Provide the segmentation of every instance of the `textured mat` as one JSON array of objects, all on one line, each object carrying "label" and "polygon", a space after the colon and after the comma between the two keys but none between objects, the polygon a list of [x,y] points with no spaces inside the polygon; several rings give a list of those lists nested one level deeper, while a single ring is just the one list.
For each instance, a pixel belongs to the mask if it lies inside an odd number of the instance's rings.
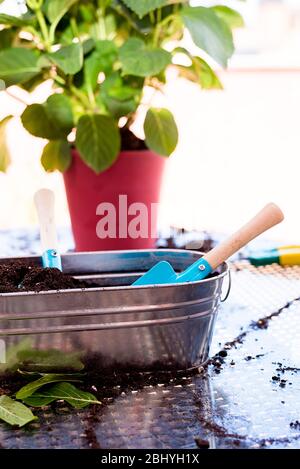
[{"label": "textured mat", "polygon": [[36,413],[40,420],[29,425],[24,429],[13,429],[5,424],[0,424],[0,446],[7,448],[196,448],[196,437],[208,440],[211,448],[257,448],[261,447],[278,448],[300,448],[300,377],[300,267],[284,268],[272,266],[257,269],[244,262],[232,265],[232,293],[220,310],[211,351],[212,363],[197,376],[183,377],[167,384],[163,383],[153,386],[133,387],[128,392],[117,386],[101,390],[102,406],[76,411],[62,404]]}]

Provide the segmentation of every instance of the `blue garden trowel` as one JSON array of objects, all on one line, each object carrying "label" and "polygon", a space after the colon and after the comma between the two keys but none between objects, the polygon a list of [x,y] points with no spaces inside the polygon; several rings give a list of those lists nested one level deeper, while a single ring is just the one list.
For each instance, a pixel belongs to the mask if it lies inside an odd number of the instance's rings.
[{"label": "blue garden trowel", "polygon": [[40,235],[42,248],[43,252],[42,256],[43,268],[56,268],[62,271],[62,266],[60,254],[58,252],[57,247],[58,245],[56,229],[55,225],[54,212],[55,197],[53,191],[46,189],[42,189],[35,193],[34,200],[38,215],[40,227]]},{"label": "blue garden trowel", "polygon": [[176,273],[171,265],[167,261],[162,261],[157,264],[141,277],[133,283],[133,286],[149,285],[170,284],[195,281],[201,280],[205,278],[218,267],[221,263],[225,261],[252,240],[270,228],[279,223],[285,218],[281,210],[277,205],[270,203],[263,208],[258,214],[245,225],[223,242],[209,252],[181,273]]}]

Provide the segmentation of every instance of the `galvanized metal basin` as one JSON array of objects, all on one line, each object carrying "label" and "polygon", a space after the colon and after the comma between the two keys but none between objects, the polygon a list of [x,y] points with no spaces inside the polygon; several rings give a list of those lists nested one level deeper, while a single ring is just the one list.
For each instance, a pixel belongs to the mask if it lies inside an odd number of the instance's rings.
[{"label": "galvanized metal basin", "polygon": [[[22,348],[22,340],[25,345],[40,350],[56,349],[66,353],[78,352],[87,368],[108,369],[136,369],[140,370],[163,369],[185,369],[201,365],[207,360],[221,293],[223,280],[228,270],[227,264],[220,265],[217,276],[202,281],[173,285],[131,287],[130,284],[140,275],[161,260],[168,260],[176,270],[181,271],[200,257],[201,253],[192,251],[163,249],[159,250],[121,251],[67,254],[62,257],[63,271],[100,286],[96,288],[56,291],[0,294],[0,340],[4,341],[7,351],[17,344]],[[21,258],[26,262],[40,263],[40,257]],[[0,263],[5,263],[8,259],[0,259]]]}]

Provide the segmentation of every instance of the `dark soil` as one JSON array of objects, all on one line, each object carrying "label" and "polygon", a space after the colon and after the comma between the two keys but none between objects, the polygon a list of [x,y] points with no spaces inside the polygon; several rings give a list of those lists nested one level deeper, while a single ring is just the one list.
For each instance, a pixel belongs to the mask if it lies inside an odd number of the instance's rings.
[{"label": "dark soil", "polygon": [[168,384],[175,381],[179,383],[189,377],[197,375],[202,371],[202,368],[196,367],[180,371],[180,366],[175,364],[170,365],[169,363],[162,360],[152,364],[151,368],[146,368],[134,363],[122,364],[117,363],[112,365],[107,363],[106,359],[100,354],[95,352],[88,354],[80,360],[84,363],[84,369],[89,375],[89,381],[108,387],[113,387],[118,385],[126,389],[135,389],[144,387],[146,385],[156,385],[162,383]]},{"label": "dark soil", "polygon": [[88,285],[84,282],[74,278],[64,273],[57,269],[53,268],[48,268],[34,267],[29,270],[23,279],[21,286],[22,290],[30,291],[31,290],[36,291],[59,290],[67,289],[86,288]]},{"label": "dark soil", "polygon": [[67,289],[86,288],[91,286],[84,282],[74,278],[56,269],[44,268],[26,264],[20,261],[17,261],[0,265],[0,293],[18,292],[27,291],[38,291],[60,290]]},{"label": "dark soil", "polygon": [[198,448],[203,449],[209,449],[210,446],[209,441],[201,438],[196,437],[198,438],[195,438],[195,442]]},{"label": "dark soil", "polygon": [[22,281],[24,277],[32,267],[32,266],[26,264],[21,262],[12,262],[0,265],[0,293],[5,293],[18,291],[18,286]]},{"label": "dark soil", "polygon": [[146,150],[148,149],[145,143],[145,141],[138,138],[126,127],[124,127],[120,129],[121,137],[121,150],[124,151],[135,151]]}]

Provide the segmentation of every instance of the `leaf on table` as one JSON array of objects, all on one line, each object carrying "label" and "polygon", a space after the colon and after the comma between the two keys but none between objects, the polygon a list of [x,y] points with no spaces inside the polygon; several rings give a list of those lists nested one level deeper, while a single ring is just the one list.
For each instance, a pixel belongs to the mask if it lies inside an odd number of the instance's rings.
[{"label": "leaf on table", "polygon": [[0,419],[11,425],[16,425],[21,427],[30,422],[37,419],[33,414],[30,409],[23,404],[19,402],[15,401],[6,395],[2,395],[0,398]]},{"label": "leaf on table", "polygon": [[73,406],[73,407],[78,409],[83,408],[91,404],[101,404],[94,395],[88,392],[83,391],[77,388],[73,385],[67,382],[61,382],[47,389],[40,391],[36,392],[32,395],[22,400],[27,404],[34,407],[38,407],[50,404],[52,402],[58,400],[63,400]]},{"label": "leaf on table", "polygon": [[55,382],[66,381],[79,381],[81,380],[77,378],[73,378],[66,374],[67,375],[59,374],[48,374],[22,387],[16,394],[16,398],[20,400],[22,400],[30,396],[39,389],[44,386]]}]

